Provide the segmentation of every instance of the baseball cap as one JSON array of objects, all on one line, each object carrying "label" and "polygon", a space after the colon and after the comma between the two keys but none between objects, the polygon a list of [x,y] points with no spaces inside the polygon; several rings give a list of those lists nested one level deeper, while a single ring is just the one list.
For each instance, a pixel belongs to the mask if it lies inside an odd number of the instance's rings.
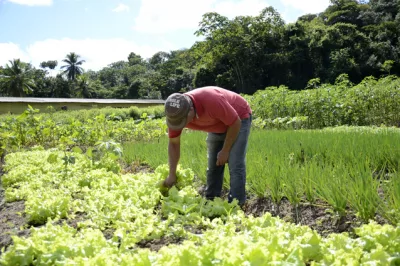
[{"label": "baseball cap", "polygon": [[165,103],[165,108],[166,122],[169,128],[173,130],[180,130],[184,128],[187,122],[187,116],[190,110],[191,104],[190,106],[191,101],[189,96],[179,93],[172,93],[167,99]]}]

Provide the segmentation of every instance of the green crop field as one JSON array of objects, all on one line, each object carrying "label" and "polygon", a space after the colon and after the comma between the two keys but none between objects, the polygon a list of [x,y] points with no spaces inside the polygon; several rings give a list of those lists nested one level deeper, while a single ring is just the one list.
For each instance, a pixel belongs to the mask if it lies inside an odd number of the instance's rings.
[{"label": "green crop field", "polygon": [[[318,129],[284,130],[261,127],[255,123],[250,136],[247,159],[247,189],[248,201],[242,210],[236,202],[228,203],[225,195],[213,201],[206,200],[202,195],[205,183],[206,159],[205,133],[187,131],[183,132],[181,159],[178,171],[178,184],[168,191],[159,184],[168,175],[166,126],[159,109],[98,110],[40,114],[33,107],[21,115],[0,117],[0,153],[2,157],[0,200],[0,265],[400,265],[400,129],[392,127],[353,127],[343,126]],[[224,192],[229,188],[229,173],[225,174]]]}]

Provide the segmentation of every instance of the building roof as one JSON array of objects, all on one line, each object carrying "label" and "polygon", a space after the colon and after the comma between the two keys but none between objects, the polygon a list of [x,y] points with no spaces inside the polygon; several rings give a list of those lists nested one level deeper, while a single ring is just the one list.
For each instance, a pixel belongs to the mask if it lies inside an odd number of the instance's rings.
[{"label": "building roof", "polygon": [[0,97],[0,103],[92,103],[97,104],[95,103],[102,104],[119,104],[123,103],[130,104],[136,104],[140,103],[145,104],[164,104],[164,100],[148,99],[94,99],[72,98],[44,98],[22,97]]}]

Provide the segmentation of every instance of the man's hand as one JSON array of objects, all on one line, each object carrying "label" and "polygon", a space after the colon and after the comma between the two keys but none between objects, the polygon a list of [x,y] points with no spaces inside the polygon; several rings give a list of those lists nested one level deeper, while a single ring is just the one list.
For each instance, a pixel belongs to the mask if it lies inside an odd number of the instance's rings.
[{"label": "man's hand", "polygon": [[163,183],[164,187],[170,188],[174,185],[176,184],[177,180],[176,174],[172,174],[170,173],[166,179],[165,179]]},{"label": "man's hand", "polygon": [[217,155],[217,160],[216,164],[217,166],[221,166],[227,163],[229,158],[229,152],[225,151],[226,150],[221,150]]}]

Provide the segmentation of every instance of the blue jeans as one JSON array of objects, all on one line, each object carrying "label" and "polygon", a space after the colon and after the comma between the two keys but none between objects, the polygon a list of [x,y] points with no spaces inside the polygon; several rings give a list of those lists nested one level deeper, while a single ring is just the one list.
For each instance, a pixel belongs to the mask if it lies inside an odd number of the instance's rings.
[{"label": "blue jeans", "polygon": [[[245,160],[247,149],[248,139],[250,132],[252,118],[251,114],[248,119],[242,120],[240,131],[236,140],[232,146],[231,149],[228,161],[229,172],[230,176],[230,190],[228,200],[230,203],[233,199],[237,199],[240,205],[244,204],[246,200],[245,186],[246,182],[246,164]],[[221,196],[224,174],[225,165],[221,166],[216,165],[218,152],[221,151],[225,141],[226,133],[208,133],[207,139],[208,157],[207,179],[206,198],[211,199]]]}]

